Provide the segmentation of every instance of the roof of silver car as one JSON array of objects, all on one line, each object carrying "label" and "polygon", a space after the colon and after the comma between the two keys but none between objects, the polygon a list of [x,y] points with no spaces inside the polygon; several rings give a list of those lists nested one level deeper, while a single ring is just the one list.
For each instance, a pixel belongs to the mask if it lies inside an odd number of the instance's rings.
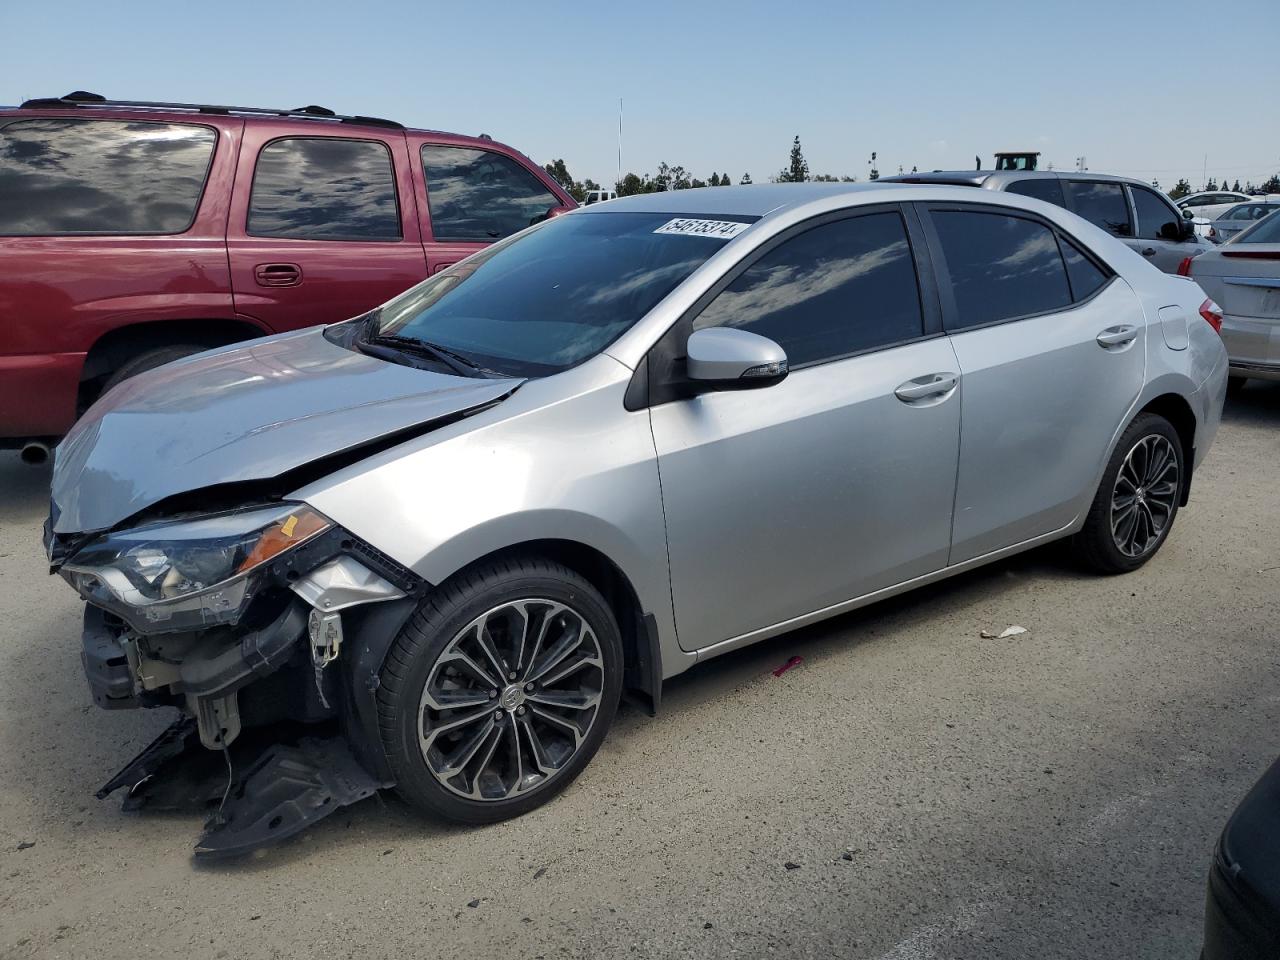
[{"label": "roof of silver car", "polygon": [[583,208],[582,214],[620,212],[653,212],[681,214],[760,216],[822,198],[848,194],[893,191],[894,185],[874,183],[773,183],[687,189],[629,196]]}]

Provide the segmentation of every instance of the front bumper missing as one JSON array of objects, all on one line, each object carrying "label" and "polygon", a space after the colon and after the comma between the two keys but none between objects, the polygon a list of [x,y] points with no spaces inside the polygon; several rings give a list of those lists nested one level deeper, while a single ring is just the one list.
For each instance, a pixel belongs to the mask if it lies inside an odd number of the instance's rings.
[{"label": "front bumper missing", "polygon": [[122,808],[133,811],[203,812],[215,809],[195,847],[195,858],[210,860],[241,855],[289,838],[338,810],[393,784],[372,777],[355,757],[343,736],[299,736],[294,743],[270,741],[250,733],[235,746],[240,773],[230,766],[230,756],[201,749],[194,719],[183,716],[98,791],[99,800],[122,788],[129,789]]}]

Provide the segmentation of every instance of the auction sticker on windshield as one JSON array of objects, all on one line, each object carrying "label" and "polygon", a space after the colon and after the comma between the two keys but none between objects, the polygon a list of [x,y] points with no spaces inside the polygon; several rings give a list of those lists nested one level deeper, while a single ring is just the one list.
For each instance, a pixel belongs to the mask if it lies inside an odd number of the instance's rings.
[{"label": "auction sticker on windshield", "polygon": [[654,234],[666,234],[707,237],[717,239],[731,239],[748,228],[752,224],[733,221],[723,221],[704,219],[674,218],[655,230]]}]

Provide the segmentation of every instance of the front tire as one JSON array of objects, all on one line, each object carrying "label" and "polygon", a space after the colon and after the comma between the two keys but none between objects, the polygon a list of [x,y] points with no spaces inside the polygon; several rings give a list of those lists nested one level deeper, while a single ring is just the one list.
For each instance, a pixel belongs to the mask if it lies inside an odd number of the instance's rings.
[{"label": "front tire", "polygon": [[1110,574],[1129,572],[1145,564],[1158,550],[1168,536],[1179,508],[1185,473],[1184,456],[1180,437],[1169,421],[1156,414],[1144,413],[1138,416],[1123,433],[1111,457],[1082,529],[1072,540],[1076,554],[1086,566],[1099,573]]},{"label": "front tire", "polygon": [[563,565],[539,558],[489,563],[452,578],[424,599],[394,642],[383,668],[377,698],[382,742],[402,797],[424,813],[471,824],[489,823],[519,816],[551,800],[579,774],[600,746],[615,715],[622,684],[622,645],[616,621],[605,600],[589,582]]}]

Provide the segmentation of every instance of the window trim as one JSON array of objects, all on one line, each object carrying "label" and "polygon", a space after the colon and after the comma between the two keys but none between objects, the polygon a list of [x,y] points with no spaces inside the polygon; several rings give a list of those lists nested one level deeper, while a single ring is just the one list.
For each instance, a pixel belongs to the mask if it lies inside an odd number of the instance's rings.
[{"label": "window trim", "polygon": [[77,123],[146,123],[160,125],[196,128],[213,132],[214,138],[189,222],[179,231],[98,231],[18,234],[0,233],[1,238],[129,237],[165,237],[180,236],[190,233],[195,227],[205,200],[205,195],[217,156],[222,144],[222,136],[219,128],[208,124],[174,120],[145,120],[122,117],[75,117],[47,115],[13,117],[8,122],[0,123],[0,134],[9,127],[22,122],[46,120],[56,120]]},{"label": "window trim", "polygon": [[[245,212],[244,230],[245,236],[257,239],[286,242],[327,242],[388,244],[406,242],[401,201],[394,154],[390,144],[384,139],[364,137],[344,137],[286,134],[268,140],[261,145],[254,159],[250,183],[250,190]],[[391,176],[391,184],[396,207],[395,219],[398,235],[394,238],[376,238],[353,236],[290,236],[256,233],[250,229],[250,225],[257,185],[257,176],[263,153],[273,145],[289,140],[305,140],[327,142],[335,141],[373,144],[379,146],[386,152]]]},{"label": "window trim", "polygon": [[[426,220],[432,236],[432,243],[471,243],[488,245],[506,239],[506,237],[488,238],[463,238],[439,235],[436,230],[436,226],[431,207],[431,197],[432,191],[428,165],[424,152],[429,147],[463,150],[469,150],[490,154],[507,160],[523,172],[536,184],[550,196],[553,202],[547,209],[565,205],[564,201],[539,177],[523,163],[506,153],[480,145],[435,142],[426,140],[419,143],[416,151],[422,174],[426,206]],[[530,223],[506,235],[511,236],[535,224]]]},{"label": "window trim", "polygon": [[[1068,231],[1049,220],[1033,212],[1017,208],[988,204],[950,201],[921,201],[914,204],[921,208],[920,215],[936,268],[942,307],[943,331],[951,337],[970,332],[1041,317],[1066,313],[1091,302],[1112,285],[1119,274],[1089,247]],[[1071,302],[1065,306],[961,327],[951,327],[949,323],[959,320],[959,311],[955,301],[951,276],[932,217],[933,212],[986,213],[1027,220],[1048,228],[1055,237]],[[1086,259],[1106,275],[1106,279],[1089,297],[1076,300],[1061,245],[1064,239],[1074,245]]]},{"label": "window trim", "polygon": [[1088,221],[1076,208],[1075,199],[1067,188],[1067,184],[1079,183],[1118,187],[1124,200],[1128,218],[1128,234],[1123,236],[1113,233],[1105,227],[1094,224],[1115,238],[1122,241],[1136,239],[1136,212],[1133,207],[1131,199],[1126,189],[1127,184],[1122,181],[1114,181],[1085,178],[1066,177],[1060,178],[1063,185],[1064,198],[1067,202],[1066,209]]},{"label": "window trim", "polygon": [[[802,233],[835,222],[877,214],[896,213],[903,222],[916,275],[922,333],[918,336],[865,348],[840,355],[788,366],[792,373],[843,361],[945,336],[938,287],[927,239],[911,203],[880,203],[847,207],[810,217],[781,231],[751,251],[721,276],[655,340],[636,369],[628,394],[631,399],[628,411],[690,398],[684,379],[656,382],[659,369],[675,367],[682,370],[693,322],[728,286],[770,252]],[[638,378],[643,378],[644,385],[637,384]]]}]

